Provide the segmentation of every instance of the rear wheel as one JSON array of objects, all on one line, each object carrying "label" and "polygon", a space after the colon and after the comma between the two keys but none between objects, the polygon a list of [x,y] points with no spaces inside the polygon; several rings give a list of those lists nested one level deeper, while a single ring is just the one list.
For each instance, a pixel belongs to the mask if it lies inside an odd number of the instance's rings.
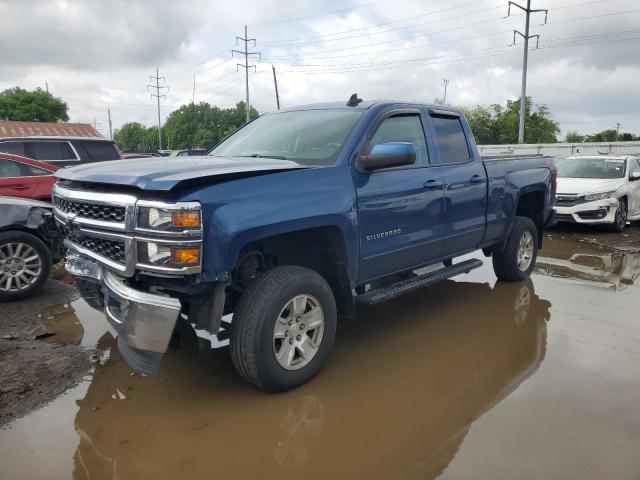
[{"label": "rear wheel", "polygon": [[514,221],[513,227],[505,243],[503,251],[493,253],[493,263],[494,271],[499,280],[504,281],[521,281],[529,277],[534,267],[538,249],[538,235],[536,226],[530,218],[524,217],[516,217]]},{"label": "rear wheel", "polygon": [[10,301],[24,298],[32,294],[48,277],[51,265],[51,256],[47,247],[37,236],[24,232],[16,231],[0,233],[0,301]]},{"label": "rear wheel", "polygon": [[243,294],[234,313],[230,346],[232,360],[237,371],[246,380],[264,391],[283,391],[301,385],[317,374],[328,357],[334,341],[337,318],[334,296],[327,282],[317,273],[309,269],[296,266],[280,266],[260,275]]}]

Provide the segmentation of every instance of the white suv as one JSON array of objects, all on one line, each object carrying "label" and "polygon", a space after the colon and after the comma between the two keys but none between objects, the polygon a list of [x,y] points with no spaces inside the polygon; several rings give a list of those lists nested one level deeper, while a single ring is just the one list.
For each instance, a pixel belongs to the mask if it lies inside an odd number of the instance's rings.
[{"label": "white suv", "polygon": [[586,224],[608,224],[616,231],[623,231],[628,220],[640,220],[640,159],[635,156],[586,156],[582,157],[568,157],[555,160],[558,172],[557,191],[554,208],[558,222],[574,222]]}]

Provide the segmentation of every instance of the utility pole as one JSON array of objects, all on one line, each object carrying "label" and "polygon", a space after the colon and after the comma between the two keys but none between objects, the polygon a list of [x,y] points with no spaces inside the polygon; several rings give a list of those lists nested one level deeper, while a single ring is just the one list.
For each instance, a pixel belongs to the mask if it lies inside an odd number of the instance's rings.
[{"label": "utility pole", "polygon": [[523,58],[522,81],[521,90],[520,111],[518,138],[518,143],[524,143],[524,136],[526,97],[527,64],[528,62],[528,47],[529,39],[535,37],[537,38],[536,49],[538,46],[540,35],[529,35],[530,19],[530,13],[545,12],[545,24],[547,23],[548,9],[531,9],[531,0],[527,0],[527,4],[526,8],[512,1],[508,1],[508,17],[510,14],[510,10],[512,5],[524,11],[526,15],[525,28],[525,32],[524,34],[517,30],[514,30],[514,38],[513,43],[515,46],[515,40],[516,34],[520,35],[524,40],[524,53]]},{"label": "utility pole", "polygon": [[249,42],[253,42],[254,46],[255,46],[256,39],[248,38],[247,27],[245,24],[244,29],[244,37],[236,37],[236,44],[240,41],[244,42],[244,51],[236,50],[231,50],[232,54],[237,53],[244,56],[245,60],[245,64],[237,64],[237,69],[241,68],[241,67],[245,69],[246,104],[246,123],[248,123],[250,119],[250,107],[249,84],[249,68],[257,69],[255,65],[249,65],[249,57],[256,56],[261,59],[261,52],[248,52],[248,46]]},{"label": "utility pole", "polygon": [[276,73],[276,70],[274,65],[272,65],[273,76],[274,82],[276,99],[277,107],[278,111],[280,108],[280,104],[278,88]]},{"label": "utility pole", "polygon": [[162,97],[166,99],[166,95],[161,95],[160,93],[161,89],[168,88],[170,87],[166,86],[160,86],[160,79],[164,84],[165,80],[165,77],[160,77],[157,67],[155,76],[150,75],[150,80],[153,81],[155,80],[155,85],[151,84],[147,84],[147,90],[150,88],[155,89],[156,93],[151,93],[151,98],[156,97],[157,99],[158,130],[159,146],[158,150],[162,150],[161,120],[160,109],[160,98]]},{"label": "utility pole", "polygon": [[446,105],[447,89],[449,83],[449,79],[442,79],[442,85],[444,88],[444,94],[442,102],[445,106]]},{"label": "utility pole", "polygon": [[49,90],[48,83],[45,79],[46,92],[49,93]]},{"label": "utility pole", "polygon": [[617,125],[616,130],[616,141],[618,141],[620,128],[622,123],[618,122],[615,124]]},{"label": "utility pole", "polygon": [[108,122],[109,128],[110,140],[113,140],[112,121],[111,118],[110,109],[108,109]]}]

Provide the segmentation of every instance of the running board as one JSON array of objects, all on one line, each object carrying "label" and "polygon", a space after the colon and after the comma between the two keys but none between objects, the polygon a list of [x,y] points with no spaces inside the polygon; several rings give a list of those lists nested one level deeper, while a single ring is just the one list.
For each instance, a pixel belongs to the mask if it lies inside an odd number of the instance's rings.
[{"label": "running board", "polygon": [[483,262],[478,259],[470,259],[451,266],[447,267],[393,284],[383,287],[371,290],[355,297],[355,302],[360,304],[373,305],[387,301],[397,297],[450,278],[459,274],[468,273],[472,270],[482,266]]}]

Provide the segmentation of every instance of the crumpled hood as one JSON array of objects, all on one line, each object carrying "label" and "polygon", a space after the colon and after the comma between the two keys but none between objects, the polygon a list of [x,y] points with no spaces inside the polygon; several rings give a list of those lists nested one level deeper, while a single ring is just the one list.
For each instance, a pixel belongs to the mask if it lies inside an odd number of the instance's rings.
[{"label": "crumpled hood", "polygon": [[75,181],[121,185],[135,187],[145,190],[168,191],[181,184],[188,184],[203,180],[240,178],[272,172],[309,168],[292,161],[263,158],[192,156],[190,157],[157,157],[90,163],[58,170],[55,174],[58,178]]},{"label": "crumpled hood", "polygon": [[567,178],[557,178],[557,194],[587,194],[614,191],[624,185],[624,178],[608,179]]}]

